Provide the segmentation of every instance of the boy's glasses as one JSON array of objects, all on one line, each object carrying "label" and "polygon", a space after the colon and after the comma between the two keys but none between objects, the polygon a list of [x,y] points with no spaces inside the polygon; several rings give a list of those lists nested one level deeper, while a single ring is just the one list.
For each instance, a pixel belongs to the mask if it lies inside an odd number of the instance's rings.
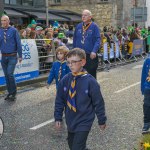
[{"label": "boy's glasses", "polygon": [[79,62],[83,60],[76,60],[78,61],[72,60],[71,62],[67,61],[66,63],[69,67],[69,65],[74,65],[78,62]]}]

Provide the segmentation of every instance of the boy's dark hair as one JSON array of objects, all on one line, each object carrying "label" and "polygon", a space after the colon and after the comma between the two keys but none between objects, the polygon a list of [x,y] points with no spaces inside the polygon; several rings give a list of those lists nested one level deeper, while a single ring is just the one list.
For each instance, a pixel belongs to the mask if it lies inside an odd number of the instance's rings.
[{"label": "boy's dark hair", "polygon": [[70,58],[72,56],[77,56],[81,59],[86,59],[86,55],[85,51],[79,48],[75,48],[71,50],[70,50],[66,56],[66,58]]}]

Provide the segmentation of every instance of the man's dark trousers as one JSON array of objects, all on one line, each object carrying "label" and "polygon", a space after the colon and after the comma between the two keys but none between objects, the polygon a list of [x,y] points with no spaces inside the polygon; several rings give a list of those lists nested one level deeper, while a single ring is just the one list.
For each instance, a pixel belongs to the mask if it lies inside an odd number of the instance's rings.
[{"label": "man's dark trousers", "polygon": [[86,54],[86,65],[84,67],[87,71],[90,75],[91,74],[96,80],[96,74],[98,66],[98,56],[95,57],[97,58],[92,59],[90,58],[90,54]]},{"label": "man's dark trousers", "polygon": [[17,55],[15,56],[2,56],[1,63],[2,67],[5,77],[7,90],[9,94],[13,94],[16,93],[16,84],[14,76],[14,73],[15,67],[17,63]]}]

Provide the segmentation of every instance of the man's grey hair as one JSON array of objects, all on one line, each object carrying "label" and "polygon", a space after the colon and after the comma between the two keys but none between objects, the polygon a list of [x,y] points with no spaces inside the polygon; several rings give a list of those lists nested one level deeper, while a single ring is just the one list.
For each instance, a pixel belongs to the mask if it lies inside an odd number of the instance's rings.
[{"label": "man's grey hair", "polygon": [[91,11],[90,11],[86,9],[82,11],[85,12],[89,14],[89,16],[93,16],[92,15]]},{"label": "man's grey hair", "polygon": [[1,19],[2,18],[4,18],[2,17],[7,18],[7,20],[10,20],[8,16],[6,15],[2,15]]}]

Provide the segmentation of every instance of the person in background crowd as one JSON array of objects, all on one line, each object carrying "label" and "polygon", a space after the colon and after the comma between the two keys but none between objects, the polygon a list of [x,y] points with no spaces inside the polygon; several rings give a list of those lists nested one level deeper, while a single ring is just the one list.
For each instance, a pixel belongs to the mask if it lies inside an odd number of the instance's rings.
[{"label": "person in background crowd", "polygon": [[56,47],[63,46],[65,46],[66,45],[63,40],[64,38],[65,40],[65,36],[64,33],[58,33],[58,37],[54,39],[54,43]]},{"label": "person in background crowd", "polygon": [[67,39],[68,41],[66,45],[69,49],[69,50],[73,49],[73,35],[71,34],[69,34]]},{"label": "person in background crowd", "polygon": [[71,73],[69,73],[60,81],[55,101],[55,106],[54,113],[55,123],[56,129],[60,129],[64,110],[65,112],[65,117],[68,133],[68,141],[69,149],[72,150],[87,150],[86,145],[87,138],[96,115],[98,119],[98,123],[101,130],[105,130],[106,125],[105,104],[101,93],[99,84],[98,83],[92,75],[88,74],[86,70],[82,68],[86,63],[86,56],[85,51],[79,48],[75,48],[71,50],[70,50],[67,55],[67,63],[71,71]]},{"label": "person in background crowd", "polygon": [[56,55],[57,61],[54,62],[50,71],[50,72],[47,83],[47,87],[48,89],[51,83],[52,83],[53,79],[55,79],[56,83],[56,90],[58,87],[59,82],[68,72],[69,74],[70,70],[68,66],[66,64],[66,55],[68,52],[68,51],[67,47],[63,46],[61,46],[57,48],[56,51]]},{"label": "person in background crowd", "polygon": [[150,134],[150,58],[148,57],[145,61],[143,65],[142,73],[141,78],[141,89],[142,95],[144,95],[143,113],[144,115],[144,125],[142,131],[143,135],[144,133],[148,133],[149,132]]},{"label": "person in background crowd", "polygon": [[139,37],[134,29],[130,34],[130,39],[128,44],[129,50],[128,48],[129,57],[132,53],[133,47],[133,41],[137,39],[139,39]]},{"label": "person in background crowd", "polygon": [[[2,27],[0,29],[0,48],[2,56],[1,63],[2,67],[5,77],[8,94],[5,98],[5,100],[12,101],[13,101],[16,99],[17,89],[15,80],[14,75],[14,73],[15,67],[18,61],[19,60],[20,64],[22,60],[22,50],[21,41],[18,32],[16,28],[12,27],[9,25],[10,21],[8,16],[5,15],[1,17],[1,23]],[[17,56],[17,52],[19,56],[19,58]]]},{"label": "person in background crowd", "polygon": [[74,28],[72,24],[71,26],[70,24],[69,29],[66,33],[66,37],[69,37],[69,35],[73,37],[74,33],[73,28]]},{"label": "person in background crowd", "polygon": [[29,40],[30,39],[35,39],[36,37],[36,30],[35,32],[34,30],[30,32]]},{"label": "person in background crowd", "polygon": [[25,29],[21,29],[20,32],[20,38],[23,39],[27,39],[26,30]]},{"label": "person in background crowd", "polygon": [[42,35],[43,28],[40,26],[36,26],[35,30],[36,32],[36,39],[43,39],[43,33]]},{"label": "person in background crowd", "polygon": [[82,13],[82,20],[83,22],[78,24],[75,30],[73,40],[73,47],[76,48],[82,48],[86,53],[86,65],[84,67],[92,76],[96,78],[96,73],[98,65],[98,59],[97,52],[99,51],[100,47],[100,41],[101,43],[100,34],[100,30],[98,26],[91,20],[92,18],[92,13],[88,10],[84,10]]},{"label": "person in background crowd", "polygon": [[26,30],[26,35],[27,39],[30,39],[31,28],[27,27]]}]

